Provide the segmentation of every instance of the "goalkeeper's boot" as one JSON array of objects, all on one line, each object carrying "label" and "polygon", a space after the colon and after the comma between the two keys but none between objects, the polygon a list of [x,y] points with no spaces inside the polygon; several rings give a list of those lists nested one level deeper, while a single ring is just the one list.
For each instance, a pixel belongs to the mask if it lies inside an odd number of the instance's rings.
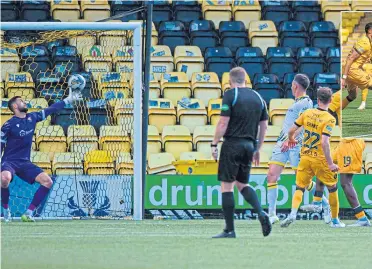
[{"label": "goalkeeper's boot", "polygon": [[338,218],[334,218],[334,220],[333,218],[330,224],[330,227],[335,228],[344,228],[346,225],[339,220]]},{"label": "goalkeeper's boot", "polygon": [[290,227],[288,226],[293,223],[293,221],[294,223],[296,219],[296,215],[289,214],[287,218],[280,223],[282,224],[280,224],[282,228]]},{"label": "goalkeeper's boot", "polygon": [[267,214],[265,211],[261,211],[261,212],[258,217],[261,224],[262,230],[262,232],[265,237],[269,235],[271,233],[272,227],[269,216]]},{"label": "goalkeeper's boot", "polygon": [[330,207],[323,207],[323,214],[324,222],[327,224],[329,224],[331,221],[332,220]]},{"label": "goalkeeper's boot", "polygon": [[280,221],[278,217],[274,214],[270,215],[269,214],[270,223],[273,224],[278,223]]},{"label": "goalkeeper's boot", "polygon": [[225,229],[222,231],[223,232],[217,235],[212,237],[213,238],[236,238],[236,236],[235,231],[228,231]]},{"label": "goalkeeper's boot", "polygon": [[3,209],[3,217],[5,222],[11,222],[11,213],[9,208],[5,209]]},{"label": "goalkeeper's boot", "polygon": [[315,213],[321,213],[322,209],[322,205],[320,204],[316,204],[312,203],[310,204],[304,205],[300,207],[301,210],[306,212]]},{"label": "goalkeeper's boot", "polygon": [[365,217],[359,219],[353,224],[347,226],[349,227],[370,227],[371,225],[371,224],[367,217],[365,215]]},{"label": "goalkeeper's boot", "polygon": [[35,221],[34,217],[30,214],[23,214],[21,217],[22,222],[35,222]]}]

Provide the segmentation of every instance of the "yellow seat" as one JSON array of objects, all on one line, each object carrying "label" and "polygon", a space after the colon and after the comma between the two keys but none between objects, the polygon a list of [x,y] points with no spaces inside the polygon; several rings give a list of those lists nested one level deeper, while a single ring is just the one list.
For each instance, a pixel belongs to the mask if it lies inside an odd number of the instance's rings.
[{"label": "yellow seat", "polygon": [[157,154],[152,154],[149,156],[148,165],[148,174],[176,174],[176,169],[173,163],[175,160],[174,156],[170,153],[159,153]]},{"label": "yellow seat", "polygon": [[156,80],[160,80],[161,76],[165,73],[173,72],[174,68],[174,61],[169,47],[164,45],[159,45],[157,46],[152,46],[151,51],[151,57],[150,70],[153,74]]},{"label": "yellow seat", "polygon": [[82,35],[80,35],[69,39],[69,45],[74,46],[77,48],[78,54],[83,54],[84,49],[89,47],[90,48],[96,44],[96,37],[92,35],[86,34]]},{"label": "yellow seat", "polygon": [[82,175],[83,173],[83,166],[82,157],[80,154],[72,152],[66,152],[62,153],[55,153],[53,160],[53,164],[52,166],[53,170],[53,174],[58,175]]},{"label": "yellow seat", "polygon": [[264,153],[270,158],[272,154],[274,147],[276,143],[276,141],[272,141],[268,140],[267,142],[265,139],[265,143],[263,143],[262,147],[260,152],[262,153],[262,152]]},{"label": "yellow seat", "polygon": [[368,153],[366,154],[365,165],[365,169],[364,169],[367,175],[368,174],[372,174],[372,153]]},{"label": "yellow seat", "polygon": [[265,20],[267,21],[252,21],[249,26],[249,37],[251,45],[251,46],[256,47],[260,47],[264,55],[266,55],[267,48],[270,47],[277,47],[278,45],[278,33],[276,29],[275,24],[271,21]]},{"label": "yellow seat", "polygon": [[117,157],[120,152],[130,152],[131,150],[131,141],[129,135],[123,130],[123,126],[109,126],[105,125],[100,127],[100,136],[99,141],[100,149],[106,151],[108,151],[112,156]]},{"label": "yellow seat", "polygon": [[133,127],[134,121],[133,111],[134,107],[134,100],[133,98],[129,98],[127,99],[118,99],[115,106],[114,114],[117,121],[117,126],[122,126],[123,130],[124,131],[130,134],[133,134],[134,125]]},{"label": "yellow seat", "polygon": [[162,130],[164,126],[169,125],[176,125],[177,118],[176,114],[176,110],[173,103],[169,100],[168,99],[164,99],[158,98],[160,99],[151,99],[149,102],[149,123],[150,125],[154,125],[158,130]]},{"label": "yellow seat", "polygon": [[155,99],[159,98],[161,94],[161,90],[160,83],[155,77],[154,73],[150,73],[150,77],[149,94],[149,99]]},{"label": "yellow seat", "polygon": [[172,101],[173,104],[177,104],[177,101],[181,100],[184,97],[188,97],[188,99],[191,95],[191,89],[190,84],[187,77],[185,73],[179,72],[169,72],[171,73],[166,73],[162,74],[160,82],[162,94],[163,97]]},{"label": "yellow seat", "polygon": [[132,97],[131,85],[131,81],[127,74],[123,73],[109,72],[111,73],[102,73],[98,74],[98,90],[101,92],[102,96],[105,100],[109,100],[110,105],[114,107],[116,103],[119,99],[129,98]]},{"label": "yellow seat", "polygon": [[247,29],[249,28],[249,25],[251,21],[256,21],[261,19],[261,7],[259,3],[259,1],[255,0],[251,1],[235,0],[232,4],[232,10],[233,16],[235,21],[242,21]]},{"label": "yellow seat", "polygon": [[79,0],[60,0],[58,1],[54,0],[52,1],[51,2],[51,14],[54,20],[59,20],[63,22],[74,21],[80,19],[80,7],[78,1]]},{"label": "yellow seat", "polygon": [[26,72],[20,72],[18,73],[8,73],[6,74],[5,85],[5,93],[7,94],[8,98],[11,98],[15,96],[20,96],[24,99],[28,100],[34,98],[35,84],[32,78],[30,73]]},{"label": "yellow seat", "polygon": [[180,160],[205,160],[207,159],[203,152],[183,152],[182,154],[181,152]]},{"label": "yellow seat", "polygon": [[353,11],[368,11],[372,10],[372,3],[369,1],[351,1],[351,6]]},{"label": "yellow seat", "polygon": [[337,30],[338,29],[341,21],[341,18],[340,13],[343,11],[351,11],[351,7],[349,5],[347,1],[334,2],[332,1],[322,1],[321,4],[321,9],[325,21],[329,21],[333,22]]},{"label": "yellow seat", "polygon": [[[159,35],[156,29],[154,22],[152,22],[152,27],[151,40],[151,44],[152,46],[156,46],[158,43],[158,35]],[[146,27],[144,21],[140,20],[131,20],[128,22],[139,22],[143,24],[142,31],[142,37],[146,37]],[[128,35],[130,40],[128,44],[133,44],[133,32],[131,31],[130,30]],[[142,45],[145,47],[145,44]]]},{"label": "yellow seat", "polygon": [[162,146],[161,137],[159,134],[159,130],[153,125],[148,125],[148,129],[147,146],[147,158],[149,158],[150,154],[162,153],[161,152]]},{"label": "yellow seat", "polygon": [[53,159],[54,154],[57,152],[66,152],[67,148],[66,138],[64,134],[63,129],[61,126],[57,125],[52,125],[50,126],[44,126],[37,130],[36,137],[35,135],[37,149],[41,152],[45,152],[49,154],[50,155],[50,159]]},{"label": "yellow seat", "polygon": [[219,121],[221,109],[222,103],[222,99],[211,99],[208,104],[208,120],[211,125],[217,125],[218,121]]},{"label": "yellow seat", "polygon": [[346,42],[350,33],[351,32],[347,29],[342,29],[341,35],[342,37],[342,43]]},{"label": "yellow seat", "polygon": [[363,153],[363,160],[365,160],[367,156],[368,153],[372,153],[372,138],[364,138],[365,144],[366,145],[365,149]]},{"label": "yellow seat", "polygon": [[265,152],[261,151],[260,154],[260,163],[258,166],[252,165],[251,172],[251,174],[261,174],[265,175],[268,173],[269,163],[269,159],[270,161],[269,155]]},{"label": "yellow seat", "polygon": [[82,18],[92,21],[98,21],[100,20],[109,18],[111,16],[110,11],[110,6],[107,0],[87,0],[79,2],[81,3],[81,10]]},{"label": "yellow seat", "polygon": [[68,127],[67,134],[67,140],[68,148],[69,148],[71,152],[75,152],[79,153],[84,154],[90,151],[98,149],[98,140],[96,132],[93,126],[89,125],[71,125]]},{"label": "yellow seat", "polygon": [[113,49],[113,51],[112,55],[114,68],[116,72],[132,74],[133,72],[134,65],[133,64],[133,57],[134,53],[133,48],[132,46],[124,46],[122,47]]},{"label": "yellow seat", "polygon": [[221,98],[222,94],[221,85],[219,81],[219,79],[216,73],[212,72],[204,72],[200,73],[194,73],[192,74],[191,83],[192,92],[194,97],[203,101],[204,104],[208,104],[211,99],[216,99]]},{"label": "yellow seat", "polygon": [[32,151],[31,154],[30,158],[32,163],[33,163],[39,167],[44,170],[44,172],[50,175],[52,174],[52,167],[49,154],[46,152],[42,152]]},{"label": "yellow seat", "polygon": [[280,135],[282,127],[280,126],[269,125],[267,130],[264,142],[267,143],[272,142],[276,143]]},{"label": "yellow seat", "polygon": [[183,72],[187,74],[188,80],[191,80],[193,73],[198,72],[203,72],[204,70],[204,59],[201,52],[200,48],[196,46],[178,46],[175,48],[174,55],[174,63],[176,71],[181,72]]},{"label": "yellow seat", "polygon": [[[214,136],[215,132],[215,126],[211,125],[206,125],[204,126],[198,126],[194,129],[193,138],[193,143],[196,151],[198,152],[202,152],[207,159],[211,159],[212,156],[211,151],[211,146],[210,146],[213,141]],[[222,139],[218,144],[219,154],[222,144]]]},{"label": "yellow seat", "polygon": [[[224,72],[222,78],[222,89],[223,93],[229,89],[230,89],[230,83],[229,81],[230,77],[230,73],[228,72]],[[246,72],[246,77],[245,81],[246,83],[246,87],[251,88],[253,88],[252,85],[249,75]]]},{"label": "yellow seat", "polygon": [[29,104],[30,106],[28,110],[29,112],[33,112],[38,111],[44,109],[48,107],[48,103],[46,99],[42,98],[34,98],[29,101]]},{"label": "yellow seat", "polygon": [[271,99],[270,101],[269,110],[269,114],[271,125],[282,126],[289,107],[291,107],[295,100],[291,99],[287,99],[281,98],[283,99]]},{"label": "yellow seat", "polygon": [[134,163],[130,154],[131,153],[125,152],[120,152],[116,160],[116,169],[118,174],[123,175],[133,175],[134,173]]},{"label": "yellow seat", "polygon": [[108,151],[97,150],[93,150],[85,154],[84,159],[84,170],[86,174],[91,175],[111,175],[115,174],[115,170],[114,159]]},{"label": "yellow seat", "polygon": [[5,97],[5,87],[4,82],[0,82],[0,92],[1,90],[0,96],[1,98]]},{"label": "yellow seat", "polygon": [[339,126],[335,126],[332,131],[332,134],[330,138],[330,143],[331,151],[335,150],[339,143],[341,139],[342,133],[341,128]]},{"label": "yellow seat", "polygon": [[164,126],[162,133],[162,138],[163,148],[165,152],[172,153],[176,160],[179,160],[181,152],[192,151],[193,146],[192,139],[189,129],[185,126],[179,125],[174,125],[172,126]]},{"label": "yellow seat", "polygon": [[230,1],[204,0],[202,4],[202,10],[204,19],[213,21],[216,29],[219,29],[219,25],[221,21],[230,21],[232,17],[232,9],[230,3]]},{"label": "yellow seat", "polygon": [[0,54],[1,74],[1,81],[5,81],[6,79],[7,73],[15,73],[19,72],[20,68],[20,63],[19,65],[20,60],[17,51],[14,49],[4,47],[0,49]]},{"label": "yellow seat", "polygon": [[1,108],[0,112],[1,116],[1,126],[8,120],[13,117],[13,113],[9,110],[8,105],[8,99],[6,98],[2,98],[1,103]]},{"label": "yellow seat", "polygon": [[177,115],[179,124],[185,126],[189,129],[190,133],[193,133],[196,126],[202,126],[207,124],[208,118],[207,112],[204,104],[201,100],[197,99],[190,99],[190,103],[194,104],[198,104],[198,108],[185,108],[178,104],[177,109]]},{"label": "yellow seat", "polygon": [[108,31],[100,32],[97,34],[97,38],[98,44],[104,47],[111,52],[117,49],[121,49],[126,47],[128,41],[127,39],[128,35],[127,31],[116,30],[114,31]]},{"label": "yellow seat", "polygon": [[112,63],[111,51],[109,49],[102,46],[96,45],[94,45],[90,47],[88,46],[83,49],[82,55],[82,59],[83,67],[87,72],[91,72],[93,76],[94,79],[97,80],[100,73],[104,72],[105,73],[111,72],[113,64]]}]

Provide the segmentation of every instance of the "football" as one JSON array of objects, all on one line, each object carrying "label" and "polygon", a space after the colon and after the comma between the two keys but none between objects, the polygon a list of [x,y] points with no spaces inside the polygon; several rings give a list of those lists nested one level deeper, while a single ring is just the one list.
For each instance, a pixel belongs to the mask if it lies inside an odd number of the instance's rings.
[{"label": "football", "polygon": [[86,80],[85,79],[82,75],[78,74],[74,74],[73,76],[72,74],[68,80],[68,87],[69,87],[74,91],[80,91],[84,89],[86,84]]}]

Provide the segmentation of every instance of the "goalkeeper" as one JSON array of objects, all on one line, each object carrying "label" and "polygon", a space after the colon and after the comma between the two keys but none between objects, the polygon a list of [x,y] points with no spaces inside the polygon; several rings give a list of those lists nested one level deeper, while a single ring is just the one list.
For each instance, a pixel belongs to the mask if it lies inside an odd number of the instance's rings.
[{"label": "goalkeeper", "polygon": [[9,207],[9,185],[15,174],[27,183],[32,184],[36,181],[41,185],[36,192],[30,205],[25,213],[21,217],[22,221],[27,222],[34,222],[33,212],[47,196],[53,184],[52,179],[40,168],[30,161],[30,156],[32,144],[32,139],[37,122],[43,121],[50,115],[64,108],[65,104],[70,104],[81,99],[81,92],[73,92],[70,86],[68,97],[62,101],[58,102],[39,112],[27,113],[28,110],[26,102],[22,100],[20,96],[15,96],[8,101],[8,107],[13,112],[14,116],[6,122],[1,128],[1,154],[4,151],[1,161],[1,202],[3,210],[4,220],[7,222],[11,220],[11,215]]}]

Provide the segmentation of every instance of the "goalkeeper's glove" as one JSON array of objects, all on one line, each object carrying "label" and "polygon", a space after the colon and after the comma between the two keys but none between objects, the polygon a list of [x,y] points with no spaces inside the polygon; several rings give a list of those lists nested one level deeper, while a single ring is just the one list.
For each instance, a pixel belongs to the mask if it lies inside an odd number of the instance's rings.
[{"label": "goalkeeper's glove", "polygon": [[71,88],[69,88],[69,93],[68,97],[67,97],[63,100],[67,105],[79,101],[83,99],[82,96],[81,92],[77,91],[73,92]]}]

